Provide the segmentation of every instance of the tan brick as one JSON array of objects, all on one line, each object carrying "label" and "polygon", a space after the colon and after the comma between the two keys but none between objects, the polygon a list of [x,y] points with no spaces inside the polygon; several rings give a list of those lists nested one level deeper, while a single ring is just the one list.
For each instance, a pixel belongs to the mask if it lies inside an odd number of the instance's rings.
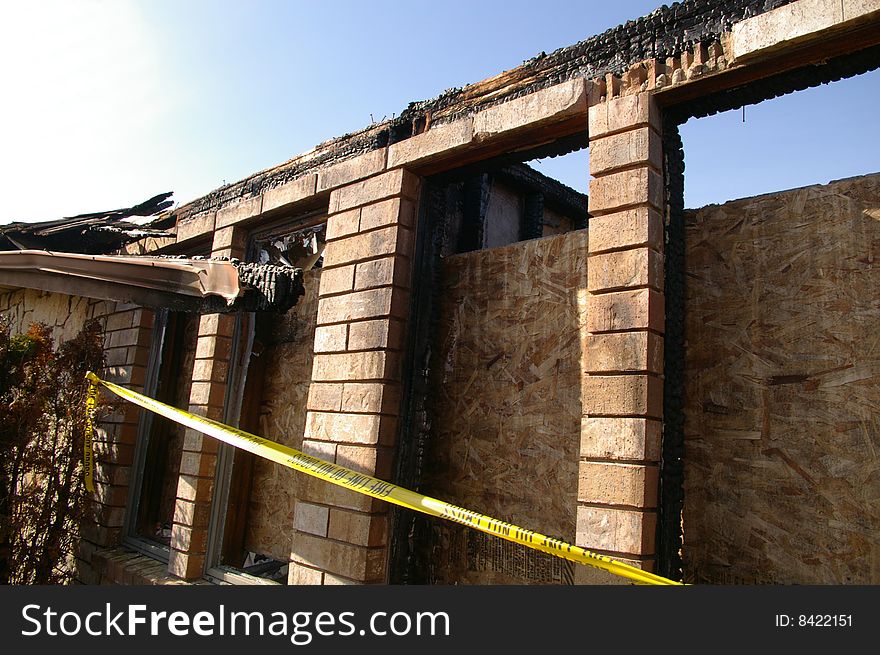
[{"label": "tan brick", "polygon": [[398,168],[369,179],[346,186],[331,192],[329,212],[335,213],[395,196],[403,196],[414,200],[418,199],[420,184],[420,179],[412,173]]},{"label": "tan brick", "polygon": [[324,573],[316,569],[310,568],[295,562],[290,562],[288,572],[288,585],[321,585],[324,581]]},{"label": "tan brick", "polygon": [[211,504],[208,502],[203,502],[197,503],[180,499],[176,499],[173,519],[174,523],[192,527],[196,527],[207,528],[209,523]]},{"label": "tan brick", "polygon": [[203,336],[196,341],[196,359],[213,359],[217,344],[217,340],[213,337]]},{"label": "tan brick", "polygon": [[302,452],[322,460],[329,462],[335,462],[337,446],[336,444],[322,441],[304,440],[301,447]]},{"label": "tan brick", "polygon": [[297,501],[294,512],[294,528],[299,531],[321,536],[327,536],[328,532],[328,526],[329,508],[325,506],[308,503],[301,501]]},{"label": "tan brick", "polygon": [[620,290],[633,287],[650,287],[657,290],[662,290],[664,285],[664,256],[647,248],[638,248],[630,250],[614,252],[591,256],[588,261],[588,290],[592,293]]},{"label": "tan brick", "polygon": [[141,336],[140,334],[141,330],[137,328],[127,328],[129,329],[117,330],[109,333],[109,340],[108,347],[111,348],[126,346],[137,345]]},{"label": "tan brick", "polygon": [[226,384],[228,374],[229,362],[224,360],[210,359],[199,359],[194,361],[193,367],[192,378],[193,382],[210,382]]},{"label": "tan brick", "polygon": [[319,296],[325,296],[350,291],[354,288],[355,268],[354,264],[337,268],[327,269],[322,269],[319,290]]},{"label": "tan brick", "polygon": [[592,295],[588,296],[587,330],[592,333],[630,329],[649,329],[663,333],[665,329],[665,308],[664,295],[652,289],[639,289],[632,291],[625,291]]},{"label": "tan brick", "polygon": [[193,554],[198,554],[205,553],[208,533],[207,529],[194,529],[190,527],[177,524],[172,525],[171,545],[172,549],[187,552]]},{"label": "tan brick", "polygon": [[228,357],[231,349],[231,339],[223,337],[205,336],[200,336],[197,341],[195,359],[210,359],[215,357],[223,359]]},{"label": "tan brick", "polygon": [[474,139],[479,142],[484,141],[501,134],[523,128],[531,128],[559,122],[574,116],[583,115],[586,124],[587,103],[586,84],[584,79],[579,78],[538,91],[495,106],[477,113],[474,118]]},{"label": "tan brick", "polygon": [[312,381],[365,381],[372,380],[393,379],[394,367],[397,364],[389,354],[379,351],[372,351],[344,354],[319,354],[314,357]]},{"label": "tan brick", "polygon": [[393,466],[393,452],[389,449],[378,449],[372,446],[342,444],[337,447],[337,463],[353,470],[373,476],[382,480],[390,480]]},{"label": "tan brick", "polygon": [[406,288],[410,288],[410,273],[412,266],[411,261],[407,258],[392,256],[357,264],[354,282],[354,290],[361,290],[381,286],[392,285]]},{"label": "tan brick", "polygon": [[333,214],[328,217],[326,233],[325,237],[328,242],[358,233],[360,229],[360,223],[361,209],[358,208]]},{"label": "tan brick", "polygon": [[592,376],[585,377],[582,383],[582,405],[585,415],[592,416],[608,415],[613,416],[644,416],[656,418],[662,418],[663,385],[662,380],[654,376],[638,375]]},{"label": "tan brick", "polygon": [[663,219],[656,210],[646,207],[640,207],[606,215],[592,217],[589,222],[589,253],[594,254],[610,251],[642,247],[647,247],[662,253],[664,249]]},{"label": "tan brick", "polygon": [[262,210],[262,196],[258,195],[221,208],[217,210],[216,221],[216,230],[227,226],[234,225],[259,215]]},{"label": "tan brick", "polygon": [[655,550],[656,512],[603,507],[578,506],[577,511],[577,544],[585,548],[638,555],[653,555]]},{"label": "tan brick", "polygon": [[[588,566],[576,566],[574,569],[574,585],[635,585],[637,583],[622,576],[613,574],[603,570]],[[615,556],[614,560],[635,568],[650,572],[654,571],[655,562],[654,558],[634,559],[621,556]]]},{"label": "tan brick", "polygon": [[191,216],[177,222],[176,243],[180,243],[188,240],[206,237],[210,237],[215,228],[215,211],[210,211]]},{"label": "tan brick", "polygon": [[331,573],[324,573],[324,585],[331,586],[345,586],[364,585],[364,582],[352,580],[343,576],[335,575]]},{"label": "tan brick", "polygon": [[342,395],[344,386],[340,383],[320,383],[314,382],[310,384],[307,403],[307,409],[319,411],[340,411],[342,406]]},{"label": "tan brick", "polygon": [[[188,430],[184,439],[184,450],[199,450],[202,452],[215,452],[217,441],[213,438],[202,435],[196,431],[192,431],[194,437],[190,439],[190,433]],[[188,407],[187,411],[197,416],[201,416],[212,420],[219,421],[223,421],[224,408],[220,406],[191,405]],[[196,444],[199,444],[198,448],[194,448]]]},{"label": "tan brick", "polygon": [[173,575],[188,580],[200,578],[203,575],[205,567],[205,557],[203,554],[197,555],[190,555],[171,548],[169,555],[168,572]]},{"label": "tan brick", "polygon": [[129,382],[132,374],[132,367],[128,366],[114,366],[105,371],[103,375],[104,379],[115,384],[124,385]]},{"label": "tan brick", "polygon": [[341,401],[341,408],[343,412],[360,412],[398,414],[400,407],[400,389],[398,385],[392,385],[381,383],[344,383]]},{"label": "tan brick", "polygon": [[582,502],[615,505],[622,505],[641,508],[655,508],[657,504],[659,467],[634,464],[580,461],[579,467],[578,500]]},{"label": "tan brick", "polygon": [[128,490],[128,486],[101,484],[95,483],[97,497],[102,504],[112,507],[125,507],[127,502]]},{"label": "tan brick", "polygon": [[411,228],[415,225],[415,203],[411,200],[398,197],[367,205],[361,209],[360,230],[365,231],[391,225],[399,224]]},{"label": "tan brick", "polygon": [[178,476],[177,497],[183,500],[197,502],[209,499],[213,486],[213,478],[209,477],[198,477],[182,474]]},{"label": "tan brick", "polygon": [[204,477],[208,477],[214,474],[216,467],[216,456],[211,453],[197,453],[182,451],[181,456],[179,473],[181,474]]},{"label": "tan brick", "polygon": [[363,546],[385,546],[387,542],[387,515],[368,514],[335,508],[330,508],[328,536],[333,539]]},{"label": "tan brick", "polygon": [[314,352],[317,353],[342,352],[346,350],[348,327],[349,326],[344,324],[317,327],[315,331]]},{"label": "tan brick", "polygon": [[875,12],[878,8],[875,2],[862,0],[834,2],[830,3],[825,0],[802,0],[789,6],[784,6],[737,23],[733,27],[730,40],[731,52],[735,61],[751,58],[759,54],[766,56],[769,52],[782,50],[804,40],[810,36],[840,26],[844,19],[844,5],[866,5]]},{"label": "tan brick", "polygon": [[317,193],[348,184],[378,174],[385,170],[387,149],[381,148],[334,164],[323,170],[318,172]]},{"label": "tan brick", "polygon": [[318,325],[325,325],[329,324],[390,316],[405,317],[409,309],[409,292],[391,287],[383,287],[337,296],[321,298],[318,303],[318,312],[317,321]]},{"label": "tan brick", "polygon": [[300,489],[300,500],[366,512],[383,512],[388,503],[309,476],[304,480]]},{"label": "tan brick", "polygon": [[133,320],[133,312],[118,312],[107,316],[104,325],[105,332],[110,332],[124,329],[138,326]]},{"label": "tan brick", "polygon": [[632,95],[623,96],[589,107],[589,136],[591,141],[604,135],[630,129],[643,125],[650,125],[659,130],[661,123],[660,113],[652,96],[646,92]]},{"label": "tan brick", "polygon": [[596,175],[608,173],[635,165],[648,165],[658,170],[662,170],[662,141],[660,136],[653,128],[642,126],[623,132],[610,135],[600,138],[592,138],[589,143],[589,167],[591,175]]},{"label": "tan brick", "polygon": [[106,363],[108,368],[123,366],[129,363],[129,348],[127,347],[110,348],[108,345],[110,338],[109,334],[105,334],[104,344]]},{"label": "tan brick", "polygon": [[243,253],[246,246],[247,238],[247,231],[239,227],[231,226],[214,231],[212,245],[212,252],[222,249],[229,248]]},{"label": "tan brick", "polygon": [[383,582],[386,577],[386,548],[370,548],[331,540],[303,533],[295,533],[291,557],[294,562],[356,580],[368,582]]},{"label": "tan brick", "polygon": [[226,259],[238,258],[240,259],[242,255],[240,249],[236,248],[229,247],[225,248],[212,249],[211,253],[211,257],[216,258],[228,258]]},{"label": "tan brick", "polygon": [[379,438],[380,417],[374,414],[342,414],[310,411],[306,416],[305,438],[325,441],[374,444],[378,442]]},{"label": "tan brick", "polygon": [[393,443],[396,437],[397,419],[393,417],[370,414],[359,414],[329,413],[309,411],[307,415],[304,438],[329,441],[337,443],[388,444]]},{"label": "tan brick", "polygon": [[219,406],[224,403],[226,392],[226,385],[212,382],[193,382],[191,386],[189,403],[195,405],[214,405]]},{"label": "tan brick", "polygon": [[314,195],[316,191],[317,174],[309,174],[279,186],[263,191],[263,197],[262,210],[264,213],[291,205],[299,201],[310,197]]},{"label": "tan brick", "polygon": [[661,452],[661,438],[662,424],[656,420],[639,418],[591,417],[584,417],[581,422],[580,456],[584,458],[618,459],[625,460],[659,461]]},{"label": "tan brick", "polygon": [[391,145],[388,150],[388,168],[409,164],[425,164],[437,160],[441,160],[466,148],[472,143],[474,128],[473,119],[469,117],[428,129],[427,131]]},{"label": "tan brick", "polygon": [[589,373],[614,372],[650,372],[662,374],[664,369],[663,350],[663,338],[653,333],[644,331],[626,332],[589,335],[586,339],[586,345],[584,351],[585,371]]},{"label": "tan brick", "polygon": [[399,226],[391,226],[385,228],[351,236],[328,243],[325,248],[323,255],[323,265],[327,267],[339,266],[373,258],[397,254],[410,257],[413,244],[412,233],[409,229]]},{"label": "tan brick", "polygon": [[96,482],[101,482],[116,485],[128,485],[131,474],[131,467],[127,465],[114,465],[110,463],[96,462],[94,475]]},{"label": "tan brick", "polygon": [[[134,450],[133,441],[130,443],[111,443],[94,441],[94,452],[96,459],[119,465],[129,465],[132,463]],[[137,425],[133,426],[135,435],[137,431]],[[107,488],[115,490],[116,486]]]},{"label": "tan brick", "polygon": [[404,326],[402,322],[391,319],[380,319],[353,323],[349,325],[349,334],[348,349],[351,351],[380,349],[401,350],[404,346]]},{"label": "tan brick", "polygon": [[659,209],[664,206],[664,188],[662,175],[653,169],[646,166],[603,175],[590,180],[588,203],[590,215],[601,215],[640,205],[649,205]]}]

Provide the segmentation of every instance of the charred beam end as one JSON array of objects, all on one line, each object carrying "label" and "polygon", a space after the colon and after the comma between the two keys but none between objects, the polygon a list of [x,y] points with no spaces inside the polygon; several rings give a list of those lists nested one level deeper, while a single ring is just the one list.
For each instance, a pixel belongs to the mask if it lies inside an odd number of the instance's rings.
[{"label": "charred beam end", "polygon": [[304,293],[302,269],[292,267],[240,262],[234,259],[231,263],[238,269],[239,281],[246,289],[243,297],[237,300],[233,307],[242,311],[268,311],[282,313],[293,307]]}]

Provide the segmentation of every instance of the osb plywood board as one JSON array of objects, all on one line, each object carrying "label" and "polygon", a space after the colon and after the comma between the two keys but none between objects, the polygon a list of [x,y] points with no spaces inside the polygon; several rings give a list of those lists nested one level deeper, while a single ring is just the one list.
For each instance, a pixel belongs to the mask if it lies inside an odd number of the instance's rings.
[{"label": "osb plywood board", "polygon": [[[580,332],[586,316],[579,312],[578,291],[586,288],[587,235],[585,230],[495,249],[448,257],[443,264],[439,298],[440,310],[432,363],[431,404],[433,432],[425,477],[429,494],[522,526],[569,540],[574,540],[580,419]],[[476,543],[461,548],[454,545],[463,539],[451,526],[435,528],[431,558],[436,583],[562,582],[565,576],[557,571],[529,577],[529,567],[521,565],[523,556]]]},{"label": "osb plywood board", "polygon": [[[260,415],[260,435],[277,442],[299,449],[302,443],[306,417],[306,401],[311,377],[320,270],[312,270],[304,274],[305,293],[294,307],[282,316],[272,318],[271,341],[260,356],[267,358]],[[289,559],[292,539],[294,502],[298,477],[293,471],[263,459],[255,458],[245,540],[246,549],[284,561]]]},{"label": "osb plywood board", "polygon": [[880,176],[876,175],[703,208],[687,218],[687,315],[684,557],[687,580],[717,583],[798,583],[809,584],[880,583],[880,300]]}]

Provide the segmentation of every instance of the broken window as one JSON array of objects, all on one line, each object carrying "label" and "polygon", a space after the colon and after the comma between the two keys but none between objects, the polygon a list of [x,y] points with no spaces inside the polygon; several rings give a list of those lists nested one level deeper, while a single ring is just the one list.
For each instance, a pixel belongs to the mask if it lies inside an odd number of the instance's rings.
[{"label": "broken window", "polygon": [[287,234],[269,235],[255,242],[252,249],[255,261],[262,264],[276,264],[301,268],[304,272],[316,268],[320,268],[325,243],[326,223],[322,223],[311,227],[303,228]]},{"label": "broken window", "polygon": [[[179,468],[185,429],[179,424],[149,412],[143,412],[138,441],[136,448],[128,516],[126,520],[126,539],[141,549],[167,557],[176,500]],[[156,318],[146,394],[181,409],[188,409],[196,345],[199,315],[162,311]]]},{"label": "broken window", "polygon": [[[291,265],[303,268],[305,293],[294,307],[283,314],[263,313],[240,316],[234,337],[234,349],[229,380],[233,388],[229,398],[239,398],[231,404],[241,409],[227,417],[243,429],[297,449],[301,448],[305,424],[307,395],[311,379],[313,342],[317,313],[317,298],[326,223],[324,216],[321,222],[302,227],[280,227],[253,235],[248,253],[248,260]],[[286,584],[293,530],[293,513],[300,476],[290,470],[241,450],[223,446],[220,451],[211,528],[211,544],[209,554],[209,575],[224,582],[251,583],[266,581]]]},{"label": "broken window", "polygon": [[[495,248],[530,239],[553,235],[585,227],[587,219],[587,199],[586,195],[554,179],[525,163],[490,163],[481,168],[456,171],[438,176],[434,183],[442,186],[443,221],[445,228],[443,255]],[[582,175],[587,179],[586,168]]]}]

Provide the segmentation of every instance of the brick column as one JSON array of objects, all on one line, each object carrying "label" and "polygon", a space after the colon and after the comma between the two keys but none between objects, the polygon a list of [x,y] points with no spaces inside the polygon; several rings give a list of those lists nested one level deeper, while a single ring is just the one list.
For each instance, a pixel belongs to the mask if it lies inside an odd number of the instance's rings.
[{"label": "brick column", "polygon": [[[662,150],[659,113],[649,92],[600,101],[589,108],[590,164],[591,181],[589,199],[590,219],[586,340],[584,349],[583,412],[579,472],[577,527],[577,544],[651,570],[654,562],[662,408],[663,337],[663,203]],[[578,582],[603,582],[612,580],[596,570],[578,567]]]},{"label": "brick column", "polygon": [[[419,178],[399,168],[338,189],[331,192],[314,347],[315,353],[303,449],[313,455],[387,480],[391,474],[400,405],[401,356],[404,345],[404,329],[409,307],[416,204],[420,183]],[[388,573],[388,527],[386,503],[310,478],[303,480],[294,515],[294,533],[289,580],[291,584],[340,584],[386,582]]]},{"label": "brick column", "polygon": [[[186,429],[181,457],[168,569],[170,573],[185,579],[197,579],[204,574],[208,537],[208,528],[219,441],[194,430]],[[234,314],[208,314],[200,316],[188,411],[192,413],[220,421],[224,418],[224,407],[235,318]],[[215,231],[212,247],[212,257],[242,257],[247,233],[239,228],[229,227]]]},{"label": "brick column", "polygon": [[[101,548],[119,545],[125,514],[131,468],[137,433],[139,409],[130,403],[124,403],[119,410],[101,420],[94,438],[95,476],[95,493],[87,501],[87,520],[84,524],[77,552],[77,580],[86,583],[100,582],[100,572],[92,568],[92,557]],[[89,316],[100,320],[104,330],[104,350],[106,357],[106,368],[100,373],[104,379],[138,391],[143,391],[153,323],[153,312],[139,307],[106,301],[90,304]]]}]

